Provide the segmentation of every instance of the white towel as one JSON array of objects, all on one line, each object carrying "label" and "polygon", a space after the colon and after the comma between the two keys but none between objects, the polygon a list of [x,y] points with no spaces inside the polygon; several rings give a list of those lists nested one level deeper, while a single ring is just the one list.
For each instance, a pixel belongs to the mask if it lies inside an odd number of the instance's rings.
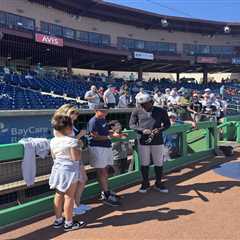
[{"label": "white towel", "polygon": [[34,182],[36,174],[36,155],[40,156],[41,158],[45,158],[48,154],[50,150],[49,140],[42,138],[26,138],[20,140],[19,143],[24,145],[24,157],[22,161],[22,172],[23,178],[26,183],[28,187],[34,184]]}]

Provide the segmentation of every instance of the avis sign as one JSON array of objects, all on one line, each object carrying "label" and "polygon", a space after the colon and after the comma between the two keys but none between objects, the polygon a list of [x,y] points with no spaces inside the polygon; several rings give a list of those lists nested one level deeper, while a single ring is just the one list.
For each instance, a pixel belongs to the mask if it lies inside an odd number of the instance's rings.
[{"label": "avis sign", "polygon": [[62,38],[60,38],[52,36],[36,33],[35,36],[35,41],[41,43],[52,45],[56,46],[63,47],[64,43]]}]

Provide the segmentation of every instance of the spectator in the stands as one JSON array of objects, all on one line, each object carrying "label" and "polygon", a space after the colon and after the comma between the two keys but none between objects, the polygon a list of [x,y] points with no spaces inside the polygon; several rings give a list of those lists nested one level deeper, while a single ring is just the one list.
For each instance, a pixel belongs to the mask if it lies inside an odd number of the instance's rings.
[{"label": "spectator in the stands", "polygon": [[210,90],[212,89],[207,88],[204,90],[204,94],[209,95],[210,95],[212,91]]},{"label": "spectator in the stands", "polygon": [[164,105],[164,100],[161,92],[158,88],[157,90],[156,88],[155,93],[153,98],[154,102],[154,106],[161,107],[165,106]]},{"label": "spectator in the stands", "polygon": [[186,107],[189,103],[188,99],[186,98],[185,87],[184,89],[183,87],[178,90],[179,101],[178,99],[178,104],[183,107]]},{"label": "spectator in the stands", "polygon": [[145,92],[143,87],[141,87],[139,91],[136,95],[135,98],[136,105],[138,108],[137,100],[142,94],[143,96]]},{"label": "spectator in the stands", "polygon": [[139,87],[134,84],[132,88],[132,91],[134,95],[138,93],[139,89]]},{"label": "spectator in the stands", "polygon": [[171,89],[170,88],[166,88],[165,90],[165,94],[163,95],[164,103],[167,104],[168,99],[170,95]]},{"label": "spectator in the stands", "polygon": [[220,116],[221,118],[225,116],[226,116],[227,112],[227,109],[228,105],[227,101],[223,100],[220,95],[216,97],[220,104]]},{"label": "spectator in the stands", "polygon": [[100,102],[100,98],[98,94],[98,92],[96,86],[92,85],[90,90],[86,92],[85,96],[85,100],[89,101],[88,102],[89,109],[94,109],[96,105],[98,105]]},{"label": "spectator in the stands", "polygon": [[202,97],[204,98],[201,100],[201,105],[202,103],[203,108],[210,107],[211,104],[210,95],[205,92]]},{"label": "spectator in the stands", "polygon": [[119,99],[118,106],[118,108],[127,108],[129,104],[129,99],[128,92],[126,91],[124,92],[123,92]]},{"label": "spectator in the stands", "polygon": [[124,83],[120,88],[119,94],[121,95],[127,91],[128,92],[129,91],[129,87],[127,83]]},{"label": "spectator in the stands", "polygon": [[6,74],[10,74],[10,69],[9,68],[5,66],[4,69],[4,73]]},{"label": "spectator in the stands", "polygon": [[219,92],[220,90],[220,95],[223,100],[224,98],[225,86],[223,85],[221,86]]},{"label": "spectator in the stands", "polygon": [[141,87],[135,98],[137,99],[140,95],[144,94],[145,92],[143,87]]},{"label": "spectator in the stands", "polygon": [[113,92],[114,89],[113,89],[112,85],[108,85],[108,87],[106,91],[105,91],[103,96],[104,104],[109,108],[115,108],[116,104],[116,100]]},{"label": "spectator in the stands", "polygon": [[132,72],[129,76],[129,80],[132,81],[134,81],[135,77],[134,79],[134,74]]},{"label": "spectator in the stands", "polygon": [[192,97],[191,103],[188,107],[187,110],[190,112],[192,120],[196,122],[197,122],[201,119],[201,115],[203,108],[202,104],[199,100],[199,97],[197,93],[194,93]]},{"label": "spectator in the stands", "polygon": [[169,106],[170,105],[177,105],[179,102],[180,97],[179,96],[176,90],[177,89],[173,89],[170,93],[170,95],[167,100]]},{"label": "spectator in the stands", "polygon": [[98,94],[100,98],[100,102],[103,102],[104,88],[102,87],[101,86],[98,90]]},{"label": "spectator in the stands", "polygon": [[220,101],[217,100],[219,99],[217,99],[215,94],[213,93],[210,94],[211,107],[214,107],[215,111],[217,117],[220,118],[221,112],[221,105]]}]

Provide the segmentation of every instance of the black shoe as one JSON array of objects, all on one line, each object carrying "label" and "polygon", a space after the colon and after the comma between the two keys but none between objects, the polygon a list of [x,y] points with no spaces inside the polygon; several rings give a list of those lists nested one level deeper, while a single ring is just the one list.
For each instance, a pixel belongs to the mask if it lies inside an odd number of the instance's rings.
[{"label": "black shoe", "polygon": [[142,184],[139,190],[140,193],[147,193],[147,191],[148,191],[150,187],[149,183],[147,184]]},{"label": "black shoe", "polygon": [[73,221],[71,225],[68,225],[64,224],[64,231],[71,231],[79,229],[84,227],[86,224],[84,221],[78,221],[80,222],[76,221]]},{"label": "black shoe", "polygon": [[118,199],[114,196],[110,194],[109,196],[104,195],[103,202],[104,204],[114,207],[122,206],[121,205]]},{"label": "black shoe", "polygon": [[53,224],[53,228],[57,229],[62,227],[64,224],[65,219],[63,217],[61,221],[59,221],[55,220]]},{"label": "black shoe", "polygon": [[155,184],[155,189],[160,192],[163,193],[168,193],[169,191],[164,185],[163,183],[159,184]]}]

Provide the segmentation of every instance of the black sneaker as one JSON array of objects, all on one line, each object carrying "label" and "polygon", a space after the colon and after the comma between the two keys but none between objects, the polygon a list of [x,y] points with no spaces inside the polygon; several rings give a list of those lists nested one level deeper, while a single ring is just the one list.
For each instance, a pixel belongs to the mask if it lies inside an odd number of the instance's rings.
[{"label": "black sneaker", "polygon": [[71,225],[68,225],[64,224],[64,231],[72,231],[77,230],[84,227],[86,224],[84,221],[78,221],[80,222],[76,221],[73,221]]},{"label": "black sneaker", "polygon": [[169,191],[164,185],[163,183],[159,184],[155,184],[155,189],[160,192],[163,193],[168,193]]},{"label": "black sneaker", "polygon": [[139,190],[140,193],[147,193],[148,189],[149,191],[150,185],[148,184],[142,184]]},{"label": "black sneaker", "polygon": [[64,224],[65,219],[63,217],[61,221],[59,221],[55,220],[53,224],[53,228],[57,229],[62,227]]},{"label": "black sneaker", "polygon": [[115,207],[121,206],[121,205],[118,199],[114,196],[110,194],[107,198],[104,194],[103,203],[110,206]]}]

